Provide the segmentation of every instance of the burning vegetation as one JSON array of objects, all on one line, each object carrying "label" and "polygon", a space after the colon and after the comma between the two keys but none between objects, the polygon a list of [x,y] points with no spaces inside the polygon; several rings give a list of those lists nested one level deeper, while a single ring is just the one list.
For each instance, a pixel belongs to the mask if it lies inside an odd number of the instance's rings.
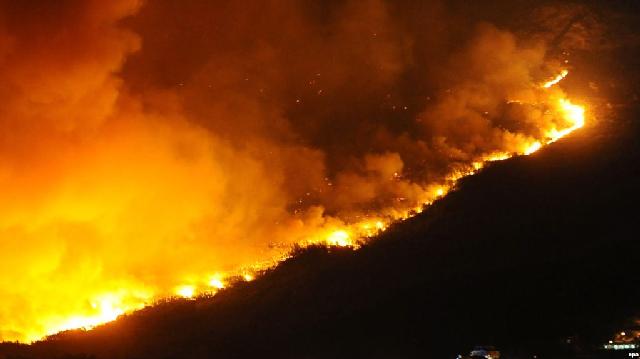
[{"label": "burning vegetation", "polygon": [[320,244],[357,247],[395,222],[412,216],[455,187],[456,181],[479,170],[489,162],[532,153],[585,125],[585,107],[562,91],[561,81],[570,75],[569,54],[554,55],[545,36],[525,36],[484,23],[461,27],[453,11],[435,0],[419,9],[377,0],[317,4],[303,1],[266,2],[249,10],[235,2],[162,1],[143,4],[136,0],[109,1],[0,2],[0,242],[0,340],[31,341],[65,329],[96,326],[167,296],[192,297],[221,290],[233,280],[251,281],[262,270],[285,258],[292,245]]}]

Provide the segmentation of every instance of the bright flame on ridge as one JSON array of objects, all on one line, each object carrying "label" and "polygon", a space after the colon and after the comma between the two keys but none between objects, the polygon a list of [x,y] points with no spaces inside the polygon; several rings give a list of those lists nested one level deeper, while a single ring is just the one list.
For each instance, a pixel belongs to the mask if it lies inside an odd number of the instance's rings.
[{"label": "bright flame on ridge", "polygon": [[569,73],[569,71],[565,69],[566,70],[562,70],[561,73],[552,79],[546,82],[541,86],[544,88],[549,88],[557,84],[565,78]]}]

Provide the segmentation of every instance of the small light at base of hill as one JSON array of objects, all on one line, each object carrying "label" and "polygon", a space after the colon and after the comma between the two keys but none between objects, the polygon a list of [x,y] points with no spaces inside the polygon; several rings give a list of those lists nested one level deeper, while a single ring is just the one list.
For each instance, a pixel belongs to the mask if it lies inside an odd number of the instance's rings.
[{"label": "small light at base of hill", "polygon": [[635,344],[605,344],[603,347],[604,349],[609,350],[622,350],[637,349],[639,345]]}]

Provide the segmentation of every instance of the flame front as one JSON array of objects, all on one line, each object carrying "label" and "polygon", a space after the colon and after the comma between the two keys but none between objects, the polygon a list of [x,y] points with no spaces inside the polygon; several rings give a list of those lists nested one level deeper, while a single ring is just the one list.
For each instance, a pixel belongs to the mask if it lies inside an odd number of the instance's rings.
[{"label": "flame front", "polygon": [[557,84],[565,78],[569,73],[569,71],[567,70],[562,70],[561,73],[552,79],[546,82],[541,86],[544,88],[549,88]]}]

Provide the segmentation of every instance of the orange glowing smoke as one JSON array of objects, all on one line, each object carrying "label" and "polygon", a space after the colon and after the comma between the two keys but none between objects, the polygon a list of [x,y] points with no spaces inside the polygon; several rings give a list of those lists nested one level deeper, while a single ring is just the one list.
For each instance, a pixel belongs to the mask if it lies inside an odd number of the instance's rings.
[{"label": "orange glowing smoke", "polygon": [[[305,2],[290,0],[252,9],[236,2],[149,2],[143,7],[138,0],[88,1],[73,3],[0,1],[0,272],[0,340],[32,341],[67,328],[89,328],[169,296],[190,298],[223,290],[235,280],[252,281],[261,271],[286,257],[292,245],[322,244],[357,247],[398,220],[407,219],[454,188],[457,180],[481,169],[486,163],[533,152],[585,125],[584,108],[571,102],[557,85],[569,72],[558,68],[560,75],[543,84],[540,70],[547,64],[544,44],[521,43],[513,34],[485,24],[471,31],[465,26],[451,28],[468,40],[453,52],[420,58],[421,47],[440,49],[443,39],[424,36],[422,26],[413,34],[383,0],[343,1],[316,19]],[[437,90],[414,97],[428,100],[411,103],[397,93],[417,66],[441,71],[435,75],[425,72],[414,80]],[[437,27],[444,16],[436,6],[423,16]]]}]

